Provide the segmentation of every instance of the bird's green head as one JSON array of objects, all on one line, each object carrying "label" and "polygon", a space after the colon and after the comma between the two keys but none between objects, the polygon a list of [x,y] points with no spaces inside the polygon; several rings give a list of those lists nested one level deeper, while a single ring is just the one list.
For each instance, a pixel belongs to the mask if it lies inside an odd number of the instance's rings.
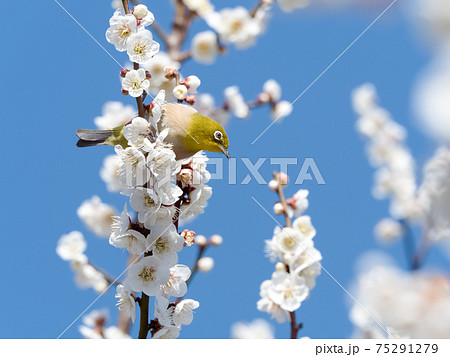
[{"label": "bird's green head", "polygon": [[193,113],[187,130],[187,134],[185,138],[185,144],[188,150],[193,152],[197,152],[201,150],[223,153],[228,158],[230,158],[228,151],[229,143],[228,137],[224,129],[219,123],[196,112],[197,113]]}]

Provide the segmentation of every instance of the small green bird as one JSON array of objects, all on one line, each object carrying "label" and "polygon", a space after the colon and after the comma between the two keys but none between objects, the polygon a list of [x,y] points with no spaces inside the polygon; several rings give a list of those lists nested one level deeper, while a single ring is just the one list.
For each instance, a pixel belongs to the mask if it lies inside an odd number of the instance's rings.
[{"label": "small green bird", "polygon": [[[188,105],[167,103],[162,106],[162,113],[161,118],[158,123],[158,130],[161,131],[168,128],[169,132],[164,141],[171,144],[178,160],[187,158],[202,150],[206,151],[223,153],[228,158],[230,158],[228,151],[229,141],[227,134],[221,125],[215,121],[200,114],[193,108]],[[87,147],[101,145],[109,145],[113,146],[120,145],[125,148],[129,146],[127,141],[123,134],[124,125],[108,130],[95,130],[79,129],[75,132],[80,140],[76,143],[78,147]]]}]

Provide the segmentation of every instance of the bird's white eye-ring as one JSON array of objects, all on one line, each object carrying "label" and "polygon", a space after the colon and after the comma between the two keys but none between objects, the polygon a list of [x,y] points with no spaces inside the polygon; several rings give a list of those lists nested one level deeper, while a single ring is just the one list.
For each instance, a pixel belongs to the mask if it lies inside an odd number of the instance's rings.
[{"label": "bird's white eye-ring", "polygon": [[215,131],[214,133],[214,137],[215,139],[220,141],[221,139],[222,141],[223,135],[221,131]]}]

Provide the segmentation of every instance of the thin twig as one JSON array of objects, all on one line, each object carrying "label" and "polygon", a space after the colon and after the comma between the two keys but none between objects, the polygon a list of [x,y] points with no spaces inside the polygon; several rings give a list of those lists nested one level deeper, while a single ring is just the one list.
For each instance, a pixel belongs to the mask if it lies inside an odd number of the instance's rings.
[{"label": "thin twig", "polygon": [[283,211],[285,218],[285,226],[287,227],[291,227],[291,220],[288,213],[288,208],[285,197],[283,191],[283,186],[281,183],[280,175],[278,173],[274,173],[274,178],[277,182],[278,183],[277,188],[277,192],[280,199],[280,203],[281,203],[283,207]]},{"label": "thin twig", "polygon": [[[140,310],[140,324],[138,338],[141,339],[146,339],[148,335],[149,329],[150,331],[149,320],[149,296],[142,292],[141,298],[139,302]],[[144,257],[148,256],[151,254],[149,252],[145,252]]]}]

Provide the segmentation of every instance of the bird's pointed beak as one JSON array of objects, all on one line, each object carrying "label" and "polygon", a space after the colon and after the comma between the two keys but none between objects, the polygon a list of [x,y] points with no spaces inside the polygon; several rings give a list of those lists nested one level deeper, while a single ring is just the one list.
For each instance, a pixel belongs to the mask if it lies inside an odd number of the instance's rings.
[{"label": "bird's pointed beak", "polygon": [[222,145],[221,144],[221,148],[225,156],[229,159],[230,159],[230,156],[228,151],[227,148],[226,148]]}]

